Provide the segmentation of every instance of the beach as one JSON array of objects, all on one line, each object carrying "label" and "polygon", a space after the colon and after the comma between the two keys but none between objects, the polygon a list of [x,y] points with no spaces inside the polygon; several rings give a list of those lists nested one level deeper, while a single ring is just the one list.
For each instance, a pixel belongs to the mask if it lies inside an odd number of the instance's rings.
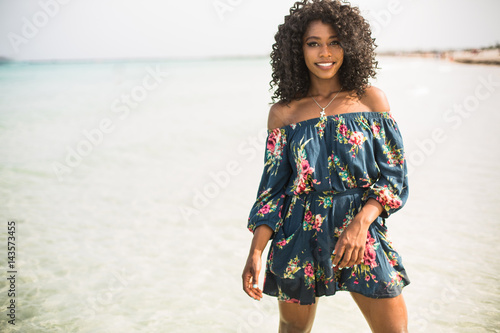
[{"label": "beach", "polygon": [[469,64],[494,65],[500,65],[500,48],[496,47],[491,47],[489,48],[477,49],[459,50],[437,51],[420,51],[408,52],[410,51],[402,52],[383,52],[379,55],[384,56],[411,57],[434,58],[460,63]]},{"label": "beach", "polygon": [[462,51],[458,51],[453,53],[453,61],[464,63],[478,64],[495,65],[500,65],[500,49],[491,49],[489,50],[480,50]]},{"label": "beach", "polygon": [[[7,267],[6,250],[8,221],[16,222],[16,326],[7,323],[9,286],[4,268],[0,274],[0,332],[277,332],[278,312],[276,299],[266,296],[260,303],[251,299],[242,291],[240,278],[252,236],[246,228],[248,214],[255,199],[263,165],[269,97],[270,66],[268,58],[177,61],[38,64],[11,63],[0,66],[0,174],[2,267]],[[500,67],[452,62],[437,58],[379,57],[380,75],[371,83],[385,91],[403,136],[409,168],[410,196],[405,207],[386,221],[393,244],[401,255],[411,283],[404,291],[412,332],[497,332],[500,326],[499,241],[500,138],[496,127],[500,122]],[[371,332],[348,293],[342,292],[320,300],[313,332]]]}]

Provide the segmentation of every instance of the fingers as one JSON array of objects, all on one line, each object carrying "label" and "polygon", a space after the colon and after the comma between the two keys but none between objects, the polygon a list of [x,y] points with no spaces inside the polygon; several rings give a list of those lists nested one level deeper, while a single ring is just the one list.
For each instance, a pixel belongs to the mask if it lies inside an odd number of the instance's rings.
[{"label": "fingers", "polygon": [[358,265],[362,264],[363,262],[364,254],[366,246],[363,246],[363,247],[359,249],[358,256],[358,258],[355,264]]},{"label": "fingers", "polygon": [[343,268],[350,267],[354,265],[361,264],[364,256],[365,246],[353,246],[349,244],[343,245],[340,240],[337,244],[335,249],[333,253],[335,255],[334,259],[332,263],[334,267],[337,266],[341,269]]},{"label": "fingers", "polygon": [[340,263],[340,268],[349,267],[356,265],[361,263],[361,259],[363,258],[364,248],[360,249],[356,248],[350,248],[352,249],[347,249],[344,254],[344,256],[341,262]]},{"label": "fingers", "polygon": [[249,296],[259,301],[262,297],[262,290],[258,286],[258,279],[260,271],[261,263],[261,257],[255,257],[249,256],[242,275],[243,289]]},{"label": "fingers", "polygon": [[345,249],[345,248],[343,245],[341,248],[340,243],[338,241],[333,252],[334,258],[334,259],[332,263],[334,267],[339,265],[339,263],[343,256]]},{"label": "fingers", "polygon": [[347,227],[341,234],[338,239],[333,253],[334,255],[332,264],[341,269],[341,268],[350,267],[362,263],[366,246],[367,234],[368,231],[358,223],[350,223]]},{"label": "fingers", "polygon": [[244,272],[242,277],[243,283],[243,290],[251,297],[257,300],[263,299],[262,298],[262,291],[258,286],[258,279],[253,276],[254,275],[249,272]]},{"label": "fingers", "polygon": [[258,275],[254,272],[252,276],[252,288],[257,289],[258,287]]},{"label": "fingers", "polygon": [[343,268],[351,266],[348,264],[351,262],[352,254],[352,250],[350,249],[346,249],[346,251],[345,251],[341,262],[340,263],[340,268]]},{"label": "fingers", "polygon": [[255,295],[256,293],[257,297],[256,299],[259,300],[262,298],[262,291],[259,287],[258,276],[258,274],[254,273],[254,274],[252,277],[252,284],[251,288]]}]

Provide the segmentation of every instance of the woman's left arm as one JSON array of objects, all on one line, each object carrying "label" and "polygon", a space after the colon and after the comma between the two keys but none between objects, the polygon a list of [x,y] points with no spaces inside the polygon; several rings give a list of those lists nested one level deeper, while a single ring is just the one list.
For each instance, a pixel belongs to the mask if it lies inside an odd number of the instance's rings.
[{"label": "woman's left arm", "polygon": [[335,257],[333,261],[334,266],[339,266],[339,268],[349,267],[357,264],[361,264],[364,256],[368,229],[372,222],[382,213],[383,209],[381,205],[373,198],[369,198],[363,207],[355,216],[352,221],[341,234],[338,240],[334,251]]},{"label": "woman's left arm", "polygon": [[374,137],[374,153],[377,166],[380,171],[379,178],[367,190],[366,202],[360,211],[354,217],[352,221],[341,234],[335,247],[333,265],[337,265],[341,268],[348,267],[362,263],[364,255],[368,230],[370,226],[379,216],[385,218],[402,208],[408,198],[408,190],[407,167],[404,152],[403,139],[395,120],[390,113],[389,105],[384,93],[379,88],[371,87],[367,91],[364,102],[372,110],[385,110],[388,116],[384,116],[380,124],[382,130]]}]

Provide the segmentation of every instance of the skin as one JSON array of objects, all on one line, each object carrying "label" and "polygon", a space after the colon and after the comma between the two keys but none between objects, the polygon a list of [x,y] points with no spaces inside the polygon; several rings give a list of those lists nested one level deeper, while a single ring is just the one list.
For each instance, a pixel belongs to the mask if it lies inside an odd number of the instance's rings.
[{"label": "skin", "polygon": [[[303,37],[303,45],[304,59],[309,72],[311,82],[309,93],[322,106],[326,106],[339,91],[340,93],[325,111],[326,115],[370,111],[376,112],[391,111],[387,99],[381,90],[372,86],[367,87],[365,95],[361,99],[352,91],[343,91],[337,72],[343,63],[344,52],[333,27],[320,21],[312,21]],[[361,264],[364,253],[368,228],[384,209],[375,199],[370,198],[339,237],[334,251],[335,257],[333,265],[343,268]],[[374,299],[354,293],[350,293],[368,322],[372,332],[391,333],[407,332],[407,315],[406,306],[402,295],[394,298]],[[252,287],[259,284],[258,278],[262,263],[262,253],[273,232],[270,227],[263,225],[255,229],[248,257],[242,276],[244,291],[251,297],[257,300],[262,299],[262,289]],[[272,129],[305,120],[319,117],[320,110],[310,96],[286,105],[278,103],[271,107],[268,120],[268,128]],[[313,324],[317,305],[302,305],[279,302],[280,318],[279,333],[310,332]]]}]

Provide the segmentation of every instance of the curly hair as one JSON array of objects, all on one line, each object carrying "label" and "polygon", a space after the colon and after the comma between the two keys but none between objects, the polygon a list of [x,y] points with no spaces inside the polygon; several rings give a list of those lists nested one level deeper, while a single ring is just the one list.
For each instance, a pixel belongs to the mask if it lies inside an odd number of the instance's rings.
[{"label": "curly hair", "polygon": [[294,99],[300,99],[306,96],[310,86],[309,72],[306,66],[303,53],[303,37],[311,21],[321,20],[324,24],[330,24],[337,33],[344,52],[344,59],[338,73],[341,85],[345,91],[354,90],[359,97],[363,96],[370,77],[375,78],[378,63],[375,59],[375,40],[371,36],[371,30],[369,24],[360,14],[359,8],[344,4],[336,0],[305,0],[296,2],[290,10],[290,14],[285,17],[284,23],[279,26],[271,52],[272,78],[270,82],[271,90],[276,88],[272,100],[288,104]]}]

